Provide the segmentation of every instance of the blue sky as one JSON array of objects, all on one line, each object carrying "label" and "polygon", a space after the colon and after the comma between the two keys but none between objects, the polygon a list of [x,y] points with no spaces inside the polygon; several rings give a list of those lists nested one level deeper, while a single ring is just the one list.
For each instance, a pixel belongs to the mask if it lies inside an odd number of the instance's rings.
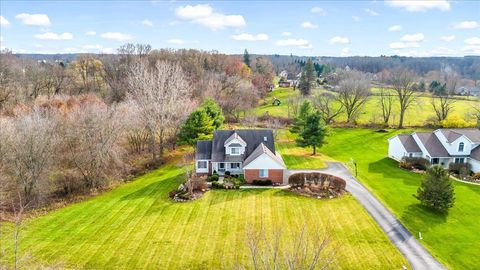
[{"label": "blue sky", "polygon": [[375,56],[382,55],[433,56],[442,55],[449,56],[480,55],[480,1],[449,1],[445,0],[409,1],[323,1],[319,2],[305,1],[265,1],[261,2],[241,1],[228,2],[140,1],[14,1],[2,0],[0,4],[1,25],[0,30],[1,46],[22,53],[115,52],[118,47],[127,42],[151,44],[155,48],[194,48],[206,50],[215,50],[226,53],[242,53],[246,47],[251,53],[268,54],[321,55],[334,56],[363,55]]}]

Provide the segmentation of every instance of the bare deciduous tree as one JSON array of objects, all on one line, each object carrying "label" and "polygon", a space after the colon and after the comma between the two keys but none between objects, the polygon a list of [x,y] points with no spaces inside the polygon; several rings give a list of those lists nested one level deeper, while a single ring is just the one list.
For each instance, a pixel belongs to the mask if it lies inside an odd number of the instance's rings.
[{"label": "bare deciduous tree", "polygon": [[[128,77],[129,97],[140,109],[140,118],[142,122],[149,134],[150,144],[150,151],[155,162],[163,153],[165,137],[169,129],[179,124],[182,119],[179,119],[178,115],[189,111],[191,107],[190,93],[189,91],[190,85],[186,77],[181,68],[178,64],[161,61],[156,62],[152,68],[146,61],[141,61],[132,66]],[[157,145],[157,137],[158,139],[158,148]]]},{"label": "bare deciduous tree", "polygon": [[413,87],[415,77],[415,73],[407,69],[399,68],[391,71],[388,80],[389,83],[395,91],[397,95],[399,103],[399,110],[400,108],[399,117],[399,121],[398,128],[403,128],[404,119],[405,113],[414,101],[416,99],[415,92]]},{"label": "bare deciduous tree", "polygon": [[328,125],[334,122],[335,119],[344,111],[344,107],[342,103],[338,104],[335,104],[336,98],[333,93],[325,92],[314,96],[312,100],[313,106],[321,113],[321,117],[324,122]]},{"label": "bare deciduous tree", "polygon": [[456,88],[459,80],[459,76],[452,70],[449,71],[444,71],[442,74],[443,80],[445,83],[445,92],[441,93],[437,93],[436,97],[432,92],[432,98],[431,103],[436,115],[438,123],[446,119],[453,108],[453,105],[455,101],[452,97],[455,93]]},{"label": "bare deciduous tree", "polygon": [[358,117],[360,112],[367,100],[370,95],[370,82],[365,75],[358,71],[346,71],[342,74],[342,78],[339,83],[337,100],[344,106],[347,118],[347,122],[350,123],[354,122]]},{"label": "bare deciduous tree", "polygon": [[273,228],[271,233],[267,233],[267,231],[263,225],[256,230],[252,225],[247,230],[247,245],[249,252],[250,262],[247,266],[239,262],[235,268],[244,269],[292,269],[326,269],[331,266],[335,259],[335,248],[331,246],[331,237],[328,231],[323,232],[305,224],[298,229],[294,229],[292,235],[285,235],[279,226]]}]

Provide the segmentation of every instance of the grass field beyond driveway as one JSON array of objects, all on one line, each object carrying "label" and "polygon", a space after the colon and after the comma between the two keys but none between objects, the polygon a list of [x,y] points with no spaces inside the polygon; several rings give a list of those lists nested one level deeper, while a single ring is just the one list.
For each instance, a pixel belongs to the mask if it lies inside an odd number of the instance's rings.
[{"label": "grass field beyond driveway", "polygon": [[333,158],[346,162],[353,158],[358,164],[359,179],[393,212],[416,238],[421,231],[423,239],[419,241],[424,244],[430,252],[450,269],[477,269],[480,265],[480,257],[477,253],[480,249],[480,234],[478,228],[480,221],[480,186],[454,182],[456,202],[454,206],[447,215],[433,213],[419,205],[418,200],[413,197],[421,181],[421,175],[399,169],[397,162],[387,158],[388,138],[398,133],[408,133],[412,130],[391,131],[387,133],[378,133],[371,129],[343,129],[332,129],[332,135],[326,140],[330,142],[320,149],[321,152]]},{"label": "grass field beyond driveway", "polygon": [[[290,229],[311,221],[321,228],[331,228],[333,245],[338,247],[337,260],[334,268],[345,269],[400,269],[406,262],[370,216],[350,195],[337,199],[324,201],[298,196],[286,191],[276,189],[266,190],[211,190],[202,198],[194,202],[174,203],[167,196],[168,192],[178,187],[183,178],[184,170],[171,162],[161,168],[100,196],[53,212],[26,222],[21,239],[21,254],[38,259],[35,263],[80,269],[216,269],[224,267],[235,261],[248,261],[245,239],[247,225],[262,223],[268,228],[280,225],[287,236]],[[7,259],[11,262],[11,237],[4,246],[7,250]]]}]

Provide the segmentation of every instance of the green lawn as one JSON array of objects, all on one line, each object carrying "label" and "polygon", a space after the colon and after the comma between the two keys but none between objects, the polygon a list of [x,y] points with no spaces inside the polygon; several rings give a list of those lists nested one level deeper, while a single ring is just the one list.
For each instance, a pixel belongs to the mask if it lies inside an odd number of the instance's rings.
[{"label": "green lawn", "polygon": [[[278,88],[269,93],[267,97],[261,101],[258,107],[253,110],[255,114],[260,116],[266,114],[287,118],[291,117],[288,112],[288,98],[293,97],[300,96],[299,91],[293,91],[293,88]],[[406,113],[404,126],[419,126],[423,125],[430,119],[435,118],[435,113],[432,107],[430,97],[422,96],[417,99]],[[381,111],[379,107],[379,96],[371,96],[366,103],[364,108],[359,116],[358,124],[381,123],[382,119]],[[474,110],[473,107],[478,106],[479,100],[470,96],[470,100],[456,100],[453,105],[453,109],[451,115],[453,117],[459,117],[464,119],[472,125],[475,125],[475,120],[471,114]],[[398,124],[399,114],[399,110],[397,102],[395,100],[392,116],[390,120],[390,125],[394,126]],[[270,104],[274,96],[282,101],[281,106],[274,106]],[[337,121],[346,121],[346,116],[340,116]],[[325,90],[314,89],[314,94]],[[373,88],[373,92],[377,91]]]},{"label": "green lawn", "polygon": [[[27,221],[21,237],[21,254],[36,264],[59,266],[63,268],[92,269],[209,269],[228,267],[236,260],[245,261],[248,253],[245,244],[245,229],[251,224],[265,223],[266,227],[281,226],[286,232],[307,221],[315,224],[322,228],[332,228],[333,245],[338,249],[336,268],[343,269],[400,269],[406,262],[372,219],[353,197],[347,195],[341,198],[326,201],[298,196],[287,191],[277,190],[212,190],[196,202],[174,203],[168,199],[167,194],[181,183],[184,173],[182,168],[171,162],[161,168],[102,195]],[[7,257],[2,258],[11,262],[11,236],[3,233],[3,247],[7,247]]]},{"label": "green lawn", "polygon": [[[332,135],[328,139],[329,143],[322,147],[321,152],[333,158],[346,162],[353,158],[357,161],[360,180],[379,198],[383,201],[412,233],[417,237],[420,230],[424,239],[420,241],[439,259],[451,269],[477,269],[480,264],[480,257],[477,253],[480,248],[480,235],[478,228],[480,221],[480,186],[471,185],[455,182],[456,203],[447,215],[435,214],[421,207],[412,195],[415,194],[421,179],[420,175],[404,171],[399,169],[396,162],[387,158],[387,139],[399,131],[392,131],[388,133],[378,133],[368,129],[333,129]],[[411,132],[408,130],[402,130],[401,132]]]}]

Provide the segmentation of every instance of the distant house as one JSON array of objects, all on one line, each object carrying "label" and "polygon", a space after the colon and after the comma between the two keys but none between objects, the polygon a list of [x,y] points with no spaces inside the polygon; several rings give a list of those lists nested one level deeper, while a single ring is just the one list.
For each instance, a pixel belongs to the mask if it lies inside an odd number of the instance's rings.
[{"label": "distant house", "polygon": [[292,83],[292,81],[290,80],[286,80],[288,81],[280,81],[279,83],[279,87],[291,87]]},{"label": "distant house", "polygon": [[446,168],[452,163],[470,163],[472,172],[480,172],[480,129],[439,129],[432,132],[415,132],[411,134],[403,134],[397,135],[388,139],[389,144],[388,153],[389,157],[399,161],[404,157],[421,157],[429,160],[431,164],[438,164]]},{"label": "distant house", "polygon": [[288,78],[288,72],[285,70],[284,70],[279,73],[279,77],[284,79],[285,80],[289,79]]},{"label": "distant house", "polygon": [[465,96],[480,96],[480,87],[469,87],[463,86],[459,88],[456,91],[457,94]]},{"label": "distant house", "polygon": [[227,171],[233,174],[244,174],[245,179],[249,184],[254,180],[271,180],[276,183],[283,183],[284,170],[287,169],[282,158],[275,150],[275,144],[272,130],[218,130],[214,132],[213,140],[202,140],[197,142],[195,168],[197,175],[211,175],[214,171],[223,176]]}]

